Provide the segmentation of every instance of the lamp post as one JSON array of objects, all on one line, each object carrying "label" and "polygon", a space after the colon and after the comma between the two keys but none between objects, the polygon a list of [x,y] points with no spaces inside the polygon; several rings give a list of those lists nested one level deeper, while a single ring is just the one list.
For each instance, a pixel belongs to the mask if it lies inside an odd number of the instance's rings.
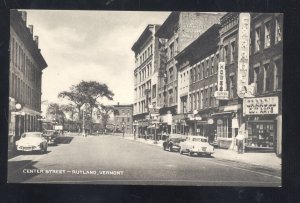
[{"label": "lamp post", "polygon": [[122,125],[123,137],[124,139],[124,133],[125,127],[125,123],[123,121]]}]

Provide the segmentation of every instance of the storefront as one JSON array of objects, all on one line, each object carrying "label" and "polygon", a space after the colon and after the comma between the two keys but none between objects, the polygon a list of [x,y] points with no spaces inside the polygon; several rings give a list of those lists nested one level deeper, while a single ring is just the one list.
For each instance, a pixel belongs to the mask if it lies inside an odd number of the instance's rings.
[{"label": "storefront", "polygon": [[246,123],[248,135],[245,145],[245,150],[248,151],[252,150],[259,151],[270,151],[277,152],[277,154],[280,154],[281,146],[280,148],[281,143],[281,131],[278,131],[278,129],[281,130],[281,117],[279,114],[279,105],[278,96],[268,97],[250,98],[244,99],[243,110],[244,115],[246,119]]},{"label": "storefront", "polygon": [[241,124],[241,106],[240,104],[236,104],[234,105],[222,106],[219,108],[219,112],[217,113],[211,114],[213,119],[216,124],[216,134],[214,139],[218,146],[218,147],[223,148],[233,148],[234,144],[235,137],[237,134],[238,129],[240,124]]}]

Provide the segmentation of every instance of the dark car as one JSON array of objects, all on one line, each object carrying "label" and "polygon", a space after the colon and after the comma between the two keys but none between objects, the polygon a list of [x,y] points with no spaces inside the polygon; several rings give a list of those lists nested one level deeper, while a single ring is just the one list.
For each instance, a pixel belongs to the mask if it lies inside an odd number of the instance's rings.
[{"label": "dark car", "polygon": [[168,150],[171,152],[174,151],[178,151],[180,150],[180,146],[179,143],[185,140],[185,137],[183,135],[173,134],[174,135],[170,135],[169,138],[166,139],[163,143],[163,148],[165,151]]},{"label": "dark car", "polygon": [[47,141],[49,145],[56,145],[57,143],[57,139],[59,135],[59,132],[55,130],[46,130],[43,132],[43,136]]}]

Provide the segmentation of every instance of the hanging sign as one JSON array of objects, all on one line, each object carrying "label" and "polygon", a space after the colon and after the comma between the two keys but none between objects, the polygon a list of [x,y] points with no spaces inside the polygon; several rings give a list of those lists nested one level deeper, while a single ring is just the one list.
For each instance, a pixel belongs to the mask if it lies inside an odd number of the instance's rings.
[{"label": "hanging sign", "polygon": [[215,91],[214,95],[216,99],[221,100],[228,100],[229,96],[229,92],[227,91],[226,78],[225,66],[225,62],[219,62],[218,67],[218,82],[217,91]]},{"label": "hanging sign", "polygon": [[247,91],[248,82],[249,78],[249,55],[250,35],[250,14],[248,13],[240,13],[239,17],[239,21],[238,42],[239,40],[238,47],[238,61],[237,82],[237,93],[240,98],[244,98],[245,94]]}]

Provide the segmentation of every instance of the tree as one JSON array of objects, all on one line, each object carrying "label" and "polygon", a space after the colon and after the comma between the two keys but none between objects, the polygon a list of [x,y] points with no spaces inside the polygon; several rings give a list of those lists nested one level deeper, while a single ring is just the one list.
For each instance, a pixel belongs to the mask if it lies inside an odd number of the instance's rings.
[{"label": "tree", "polygon": [[71,121],[75,121],[74,118],[77,113],[79,116],[79,113],[75,105],[73,104],[63,104],[65,105],[61,105],[61,107],[62,111],[66,114],[69,114],[70,116]]},{"label": "tree", "polygon": [[115,108],[113,106],[109,106],[99,105],[98,107],[101,118],[101,121],[104,129],[106,129],[107,128],[107,124],[111,114],[115,112]]},{"label": "tree", "polygon": [[[64,91],[59,93],[58,97],[67,99],[73,103],[77,109],[77,113],[78,111],[80,116],[80,111],[81,107],[86,103],[90,104],[89,105],[89,107],[85,112],[85,122],[88,123],[92,122],[93,110],[97,109],[101,105],[101,99],[106,98],[109,100],[113,100],[114,93],[110,90],[106,84],[97,82],[98,81],[81,81],[79,84],[71,86],[70,90],[68,91]],[[82,122],[81,116],[78,117]]]},{"label": "tree", "polygon": [[54,120],[59,124],[64,125],[65,119],[66,117],[63,111],[61,106],[57,103],[50,103],[47,108],[47,112],[46,115],[52,119],[50,120]]}]

